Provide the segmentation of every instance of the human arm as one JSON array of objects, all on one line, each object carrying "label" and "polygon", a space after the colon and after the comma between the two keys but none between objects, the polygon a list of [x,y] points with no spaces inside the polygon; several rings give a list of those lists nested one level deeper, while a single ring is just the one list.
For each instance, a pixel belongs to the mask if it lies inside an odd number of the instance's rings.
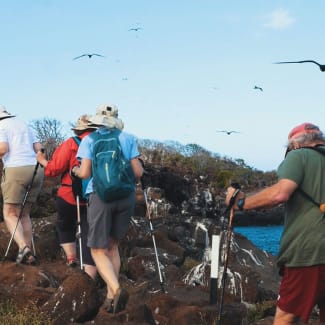
[{"label": "human arm", "polygon": [[[238,200],[245,198],[244,199],[243,210],[247,210],[265,208],[270,208],[278,205],[287,201],[298,186],[295,182],[289,179],[280,179],[277,183],[258,192],[254,194],[246,196],[244,192],[240,191],[236,199],[234,206],[233,205],[234,210],[239,210],[238,204]],[[231,197],[235,190],[232,186],[227,189],[226,204],[228,205]]]},{"label": "human arm", "polygon": [[9,146],[7,142],[0,142],[0,158],[2,158],[9,150]]},{"label": "human arm", "polygon": [[139,159],[138,157],[131,159],[130,163],[134,173],[137,184],[139,182],[142,176],[144,171],[143,166],[143,165]]},{"label": "human arm", "polygon": [[75,160],[76,149],[74,146],[75,144],[72,139],[68,139],[59,145],[52,154],[51,159],[47,160],[47,157],[45,151],[38,151],[36,154],[36,158],[39,164],[44,168],[45,176],[50,177],[56,177],[65,174],[69,169]]},{"label": "human arm", "polygon": [[80,166],[74,166],[71,171],[71,173],[75,176],[79,178],[86,179],[91,176],[92,163],[92,159],[82,158]]}]

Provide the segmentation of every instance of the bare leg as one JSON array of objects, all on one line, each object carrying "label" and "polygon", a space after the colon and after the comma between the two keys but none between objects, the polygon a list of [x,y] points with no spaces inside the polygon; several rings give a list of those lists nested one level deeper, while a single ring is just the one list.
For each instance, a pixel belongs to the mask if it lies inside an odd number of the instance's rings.
[{"label": "bare leg", "polygon": [[84,269],[87,274],[94,280],[97,274],[97,270],[96,266],[85,264],[84,265]]},{"label": "bare leg", "polygon": [[23,211],[21,221],[23,228],[24,236],[26,244],[30,247],[32,247],[32,239],[33,233],[32,228],[32,224],[30,216],[31,205],[30,203],[26,203],[24,208]]},{"label": "bare leg", "polygon": [[285,312],[278,307],[276,308],[276,312],[273,325],[296,325],[303,324],[296,315],[289,313]]},{"label": "bare leg", "polygon": [[118,241],[117,241],[114,239],[110,238],[109,241],[108,256],[110,260],[113,265],[114,271],[118,278],[120,270],[121,263],[118,246]]},{"label": "bare leg", "polygon": [[30,205],[28,204],[25,205],[24,210],[19,222],[18,221],[19,216],[21,211],[21,205],[15,204],[4,203],[3,208],[3,212],[4,220],[6,224],[8,230],[12,235],[17,225],[17,228],[15,234],[14,239],[18,246],[21,251],[26,245],[30,247],[32,238],[32,229],[30,217],[29,218]]},{"label": "bare leg", "polygon": [[99,248],[91,248],[91,253],[95,263],[98,271],[102,278],[105,282],[107,286],[107,298],[113,298],[118,291],[120,287],[118,279],[119,273],[120,259],[119,255],[117,241],[111,240],[109,248],[105,249]]},{"label": "bare leg", "polygon": [[61,247],[62,247],[67,258],[67,259],[72,258],[76,258],[76,246],[75,242],[70,242],[72,243],[61,243]]}]

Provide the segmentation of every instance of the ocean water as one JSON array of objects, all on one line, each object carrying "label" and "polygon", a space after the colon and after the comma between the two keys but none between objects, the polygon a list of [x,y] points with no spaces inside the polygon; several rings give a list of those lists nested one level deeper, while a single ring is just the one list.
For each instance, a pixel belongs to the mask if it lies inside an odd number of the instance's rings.
[{"label": "ocean water", "polygon": [[283,226],[251,226],[249,227],[234,227],[234,231],[241,234],[251,241],[254,245],[263,250],[275,256],[278,254],[279,247],[279,243],[283,228]]}]

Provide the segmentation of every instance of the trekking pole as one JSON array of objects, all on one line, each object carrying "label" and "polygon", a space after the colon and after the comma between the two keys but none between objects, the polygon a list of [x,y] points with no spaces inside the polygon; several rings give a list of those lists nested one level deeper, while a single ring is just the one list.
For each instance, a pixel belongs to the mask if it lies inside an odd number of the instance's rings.
[{"label": "trekking pole", "polygon": [[150,232],[152,239],[155,253],[156,261],[159,277],[161,287],[161,291],[164,293],[166,292],[165,289],[165,284],[164,277],[161,270],[161,265],[159,259],[154,232],[154,229],[151,216],[151,212],[148,204],[147,193],[145,189],[144,188],[143,181],[142,183],[143,191],[145,200],[146,208],[146,216],[149,224]]},{"label": "trekking pole", "polygon": [[[6,259],[12,242],[16,232],[19,222],[21,219],[23,214],[23,210],[25,206],[27,198],[32,187],[34,180],[35,177],[37,173],[38,168],[40,164],[37,162],[35,166],[35,167],[31,182],[30,183],[28,186],[23,199],[19,216],[14,230],[9,241],[7,249],[3,258],[4,261]],[[32,236],[32,245],[34,256],[36,256],[35,245],[34,246],[33,233]]]},{"label": "trekking pole", "polygon": [[231,243],[232,234],[232,223],[234,215],[234,211],[233,206],[236,200],[236,198],[240,190],[240,185],[237,183],[233,183],[232,186],[236,189],[233,194],[231,198],[228,206],[226,210],[227,213],[230,209],[230,212],[228,226],[226,234],[226,248],[223,255],[224,266],[223,271],[221,282],[221,290],[220,301],[217,316],[217,325],[221,325],[221,318],[223,307],[225,289],[227,274],[229,255]]},{"label": "trekking pole", "polygon": [[36,258],[36,252],[34,240],[33,235],[33,231],[32,234],[31,242],[32,246],[33,254]]},{"label": "trekking pole", "polygon": [[83,262],[82,247],[81,227],[80,209],[80,204],[79,195],[76,196],[77,210],[77,229],[76,238],[78,239],[79,243],[79,247],[80,263],[80,267],[82,271],[84,268]]}]

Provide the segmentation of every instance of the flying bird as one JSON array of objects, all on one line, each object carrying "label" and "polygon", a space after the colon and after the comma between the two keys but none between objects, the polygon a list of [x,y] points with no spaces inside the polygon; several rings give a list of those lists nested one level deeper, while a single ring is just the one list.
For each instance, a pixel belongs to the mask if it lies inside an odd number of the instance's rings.
[{"label": "flying bird", "polygon": [[258,90],[263,91],[263,88],[259,87],[255,85],[254,88],[254,89]]},{"label": "flying bird", "polygon": [[96,56],[103,57],[105,56],[95,53],[91,53],[93,54],[83,54],[72,59],[74,60],[84,57],[88,57],[89,59],[93,56]]},{"label": "flying bird", "polygon": [[220,130],[215,132],[222,132],[227,134],[228,135],[229,135],[233,133],[240,133],[240,132],[232,130],[231,131],[225,130]]},{"label": "flying bird", "polygon": [[133,27],[135,28],[131,28],[127,31],[136,31],[136,32],[142,29],[141,27]]},{"label": "flying bird", "polygon": [[317,65],[323,73],[325,70],[325,65],[320,64],[317,62],[313,60],[303,60],[301,61],[295,61],[279,62],[275,62],[275,64],[280,64],[301,63],[313,63]]}]

